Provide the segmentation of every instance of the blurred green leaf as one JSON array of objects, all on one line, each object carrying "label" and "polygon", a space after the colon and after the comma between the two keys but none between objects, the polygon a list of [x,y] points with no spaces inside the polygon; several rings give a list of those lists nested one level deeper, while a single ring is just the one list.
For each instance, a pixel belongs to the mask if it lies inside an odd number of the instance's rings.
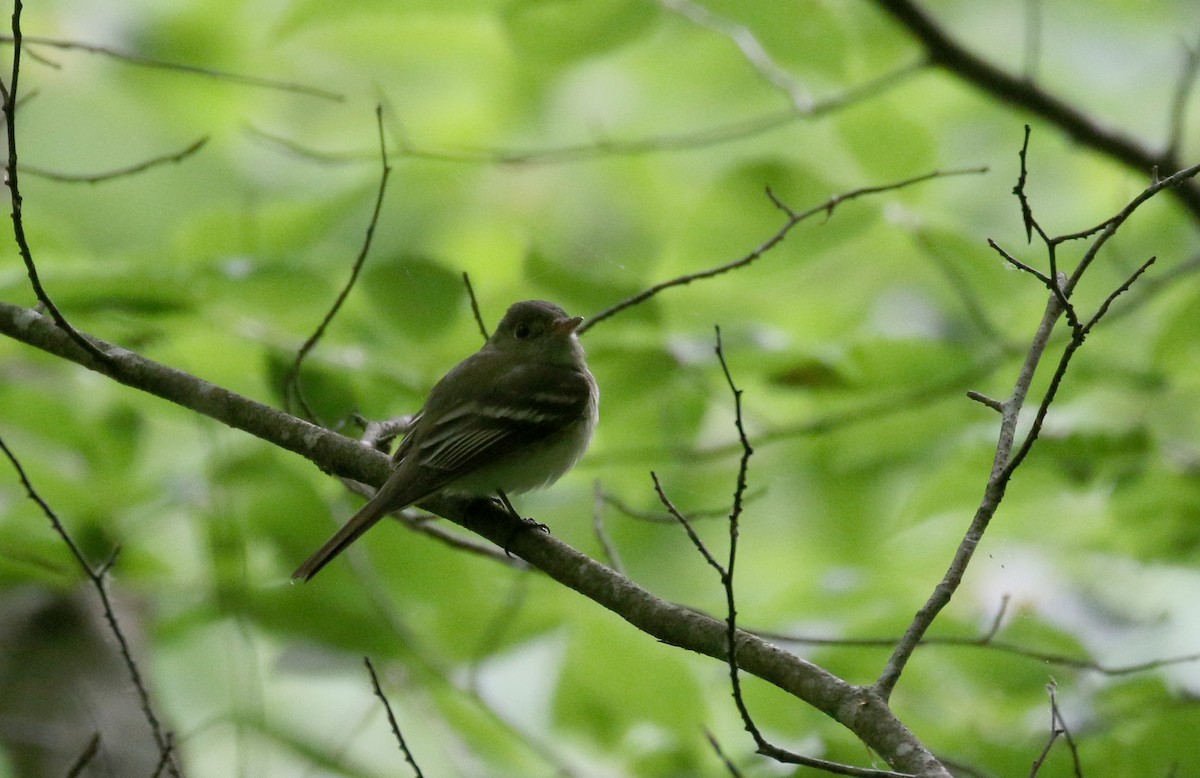
[{"label": "blurred green leaf", "polygon": [[461,277],[434,260],[419,256],[375,257],[363,272],[363,288],[378,315],[413,339],[426,339],[444,330],[462,315],[466,294]]},{"label": "blurred green leaf", "polygon": [[515,48],[526,61],[539,66],[548,64],[559,65],[583,58],[594,56],[626,43],[647,32],[657,15],[655,5],[634,0],[617,0],[606,2],[591,0],[511,0],[501,16],[506,31]]}]

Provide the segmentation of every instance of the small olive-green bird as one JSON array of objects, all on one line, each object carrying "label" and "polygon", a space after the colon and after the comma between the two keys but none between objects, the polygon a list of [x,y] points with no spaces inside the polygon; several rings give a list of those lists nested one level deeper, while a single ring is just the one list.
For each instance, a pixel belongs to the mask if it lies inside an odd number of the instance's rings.
[{"label": "small olive-green bird", "polygon": [[599,391],[575,331],[584,319],[567,315],[560,307],[545,301],[524,301],[511,306],[492,335],[480,350],[462,361],[436,383],[393,457],[393,470],[379,491],[325,544],[293,573],[293,579],[308,580],[383,517],[439,493],[472,496],[504,496],[549,486],[571,469],[586,450],[598,419]]}]

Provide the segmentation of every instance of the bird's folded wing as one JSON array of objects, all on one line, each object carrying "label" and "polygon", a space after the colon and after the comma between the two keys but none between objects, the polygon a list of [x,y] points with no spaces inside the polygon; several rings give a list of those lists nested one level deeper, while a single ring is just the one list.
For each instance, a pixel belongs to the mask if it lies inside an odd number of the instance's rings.
[{"label": "bird's folded wing", "polygon": [[448,473],[466,473],[503,457],[509,456],[586,420],[590,412],[591,392],[587,378],[576,370],[554,366],[515,368],[506,376],[470,399],[440,410],[435,418],[426,417],[429,423],[406,456],[416,456],[423,466]]}]

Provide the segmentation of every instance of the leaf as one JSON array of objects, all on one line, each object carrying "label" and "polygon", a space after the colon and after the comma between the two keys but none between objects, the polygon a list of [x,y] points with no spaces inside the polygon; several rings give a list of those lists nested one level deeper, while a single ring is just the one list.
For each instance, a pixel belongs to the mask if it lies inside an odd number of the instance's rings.
[{"label": "leaf", "polygon": [[433,259],[418,255],[393,256],[373,258],[364,271],[362,281],[364,291],[379,315],[406,335],[417,340],[430,338],[449,328],[463,313],[466,294],[461,277]]},{"label": "leaf", "polygon": [[540,67],[557,66],[600,54],[627,43],[647,32],[659,13],[655,4],[634,0],[515,0],[507,6],[501,18],[509,38],[525,63]]}]

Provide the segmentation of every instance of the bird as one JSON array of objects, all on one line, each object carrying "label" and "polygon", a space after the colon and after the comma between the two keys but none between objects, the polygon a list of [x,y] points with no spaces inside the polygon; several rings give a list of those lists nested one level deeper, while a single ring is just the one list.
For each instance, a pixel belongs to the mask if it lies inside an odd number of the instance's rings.
[{"label": "bird", "polygon": [[507,496],[550,486],[574,466],[586,450],[599,419],[599,390],[576,332],[584,318],[568,316],[558,305],[537,299],[512,304],[482,348],[459,363],[434,385],[393,456],[391,473],[373,497],[291,575],[293,580],[310,581],[318,572],[383,517],[438,494],[477,497],[498,497],[512,511]]}]

